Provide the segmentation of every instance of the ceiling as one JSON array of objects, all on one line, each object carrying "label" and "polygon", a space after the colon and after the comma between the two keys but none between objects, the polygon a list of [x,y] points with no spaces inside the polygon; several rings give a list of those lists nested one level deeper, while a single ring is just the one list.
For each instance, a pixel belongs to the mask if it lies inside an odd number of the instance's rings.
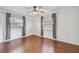
[{"label": "ceiling", "polygon": [[[33,10],[33,6],[0,6],[0,10],[4,10],[8,12],[14,13],[22,15],[33,15],[31,14],[27,13]],[[47,10],[47,12],[43,14],[46,15],[53,13],[55,10],[58,10],[62,8],[64,8],[64,6],[42,6],[43,9]]]}]

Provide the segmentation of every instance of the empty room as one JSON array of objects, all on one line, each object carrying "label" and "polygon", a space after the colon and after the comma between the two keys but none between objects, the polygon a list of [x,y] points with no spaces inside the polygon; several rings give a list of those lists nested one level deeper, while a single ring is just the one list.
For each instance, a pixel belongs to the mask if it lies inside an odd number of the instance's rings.
[{"label": "empty room", "polygon": [[0,53],[79,53],[79,6],[0,6]]}]

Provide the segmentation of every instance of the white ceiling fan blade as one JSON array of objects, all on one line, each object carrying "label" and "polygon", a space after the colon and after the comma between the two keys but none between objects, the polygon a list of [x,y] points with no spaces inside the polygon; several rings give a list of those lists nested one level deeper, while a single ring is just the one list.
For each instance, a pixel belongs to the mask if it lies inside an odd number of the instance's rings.
[{"label": "white ceiling fan blade", "polygon": [[[32,15],[36,14],[36,15],[40,14],[38,15],[43,14],[44,14],[48,12],[48,10],[46,10],[40,6],[33,6],[35,7],[31,6],[33,7],[29,8],[30,10],[27,12],[25,13],[28,13],[30,15],[31,14]],[[26,9],[27,9],[27,8],[26,7]]]},{"label": "white ceiling fan blade", "polygon": [[25,12],[28,13],[32,13],[34,11],[27,11],[29,12]]}]

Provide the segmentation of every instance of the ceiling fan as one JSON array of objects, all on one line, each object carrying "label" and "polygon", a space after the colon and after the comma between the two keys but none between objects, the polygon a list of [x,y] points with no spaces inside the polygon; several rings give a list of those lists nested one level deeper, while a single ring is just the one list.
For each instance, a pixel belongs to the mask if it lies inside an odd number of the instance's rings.
[{"label": "ceiling fan", "polygon": [[32,10],[32,11],[27,12],[27,13],[36,14],[43,14],[47,12],[47,11],[40,6],[34,6]]}]

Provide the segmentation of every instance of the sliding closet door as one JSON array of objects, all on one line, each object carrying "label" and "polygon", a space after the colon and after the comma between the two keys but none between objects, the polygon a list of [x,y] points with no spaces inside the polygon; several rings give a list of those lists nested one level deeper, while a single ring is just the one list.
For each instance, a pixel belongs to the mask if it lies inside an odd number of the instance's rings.
[{"label": "sliding closet door", "polygon": [[23,22],[23,18],[21,16],[11,15],[10,20],[10,39],[13,39],[20,38],[23,34],[24,36],[23,32],[24,34],[23,29],[24,31]]},{"label": "sliding closet door", "polygon": [[42,31],[41,29],[42,32],[40,33],[42,33],[44,37],[51,38],[53,38],[53,29],[52,24],[53,26],[53,21],[51,15],[50,16],[48,15],[49,16],[44,16],[41,18],[42,22],[41,20],[42,27],[41,25]]}]

